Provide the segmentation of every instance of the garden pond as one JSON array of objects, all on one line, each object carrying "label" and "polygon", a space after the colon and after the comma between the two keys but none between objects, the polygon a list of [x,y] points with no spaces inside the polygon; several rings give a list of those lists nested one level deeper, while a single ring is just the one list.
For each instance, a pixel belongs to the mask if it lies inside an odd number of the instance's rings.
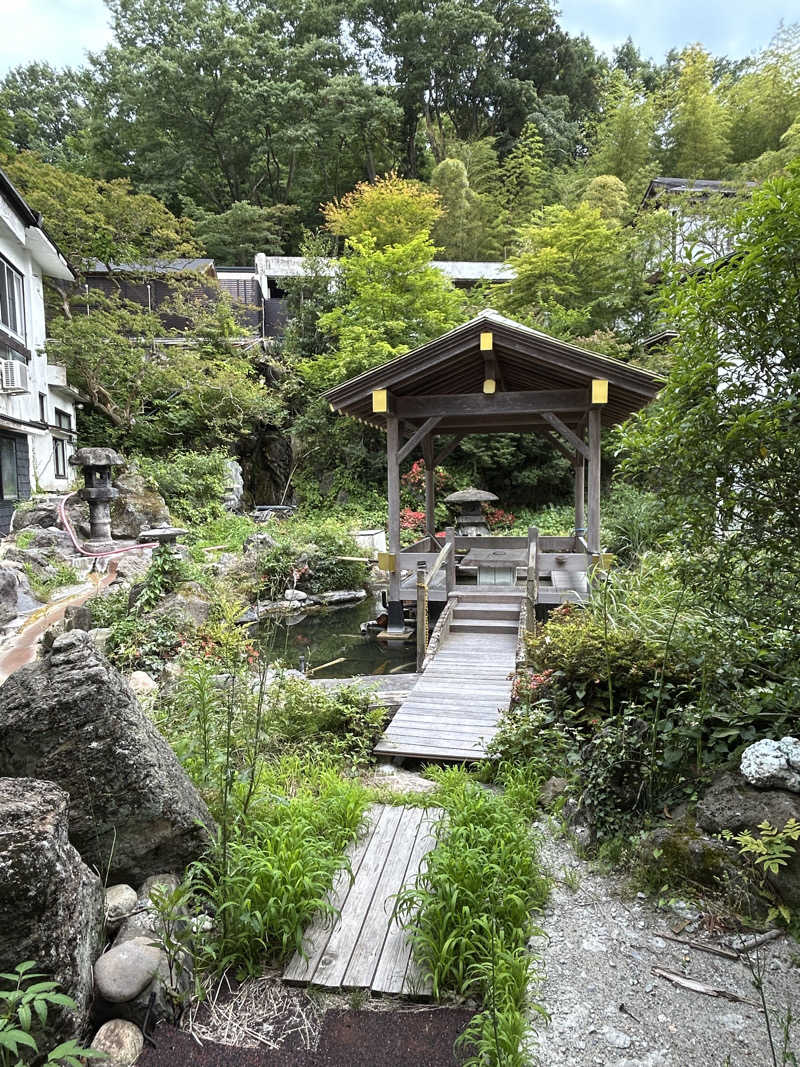
[{"label": "garden pond", "polygon": [[283,658],[289,667],[304,670],[313,678],[342,678],[356,676],[415,672],[415,645],[409,644],[395,648],[378,641],[374,634],[361,634],[361,625],[374,619],[380,608],[371,596],[357,604],[328,609],[323,612],[291,615],[262,624],[262,632],[272,656]]}]

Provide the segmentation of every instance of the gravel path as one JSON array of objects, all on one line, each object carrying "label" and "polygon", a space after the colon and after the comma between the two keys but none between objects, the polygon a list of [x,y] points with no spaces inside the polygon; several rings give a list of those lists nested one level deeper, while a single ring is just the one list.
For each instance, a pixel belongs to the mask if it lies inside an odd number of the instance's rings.
[{"label": "gravel path", "polygon": [[[544,828],[540,856],[556,880],[541,926],[545,934],[532,940],[531,947],[542,955],[544,974],[533,990],[533,996],[551,1015],[551,1023],[537,1022],[531,1048],[542,1067],[769,1067],[773,1064],[764,1019],[750,972],[743,961],[725,959],[664,939],[664,934],[719,943],[705,932],[697,912],[683,906],[660,910],[648,901],[627,891],[621,879],[596,873],[577,857],[569,843]],[[790,1003],[796,1017],[791,1046],[800,1059],[800,945],[785,936],[761,948],[767,1002],[771,1009],[778,1064],[783,1064],[781,1024]],[[755,1006],[680,988],[650,972],[655,965],[741,996]]]}]

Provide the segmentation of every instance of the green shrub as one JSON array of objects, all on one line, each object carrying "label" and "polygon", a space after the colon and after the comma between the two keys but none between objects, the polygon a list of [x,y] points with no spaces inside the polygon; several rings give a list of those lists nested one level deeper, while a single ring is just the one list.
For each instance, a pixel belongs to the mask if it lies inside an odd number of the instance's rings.
[{"label": "green shrub", "polygon": [[280,598],[286,588],[296,587],[310,594],[316,594],[338,589],[363,588],[367,572],[363,563],[341,557],[361,557],[365,555],[342,523],[332,519],[308,519],[298,516],[280,523],[270,523],[266,530],[276,544],[258,553],[255,580],[251,579],[250,595],[254,598],[273,599]]},{"label": "green shrub", "polygon": [[158,675],[163,669],[165,661],[174,657],[187,641],[186,620],[176,613],[163,612],[152,616],[141,616],[131,613],[112,623],[105,650],[106,657],[122,672],[141,670]]},{"label": "green shrub", "polygon": [[226,463],[229,458],[228,452],[222,447],[205,452],[177,451],[165,457],[134,456],[134,461],[139,471],[164,498],[175,521],[183,522],[192,526],[199,525],[221,517],[224,513],[223,501],[226,477]]},{"label": "green shrub", "polygon": [[656,494],[621,483],[615,486],[604,500],[601,511],[602,533],[601,540],[604,549],[616,555],[624,562],[631,563],[641,557],[645,551],[655,549],[663,544],[673,529],[673,523]]},{"label": "green shrub", "polygon": [[70,997],[58,992],[58,983],[39,973],[34,973],[36,962],[27,961],[15,967],[13,972],[0,974],[0,1067],[18,1067],[27,1062],[57,1064],[79,1067],[87,1059],[106,1059],[105,1053],[80,1047],[75,1040],[67,1040],[46,1053],[39,1050],[39,1042],[35,1034],[37,1026],[46,1024],[50,1009],[55,1008],[62,1011],[74,1011],[78,1006]]},{"label": "green shrub", "polygon": [[91,597],[86,604],[91,612],[93,626],[99,628],[110,627],[125,618],[130,613],[129,602],[129,588],[122,588],[112,592],[108,592]]},{"label": "green shrub", "polygon": [[75,584],[80,580],[77,571],[70,565],[61,561],[57,561],[50,564],[50,568],[53,573],[45,577],[30,564],[24,565],[24,571],[28,579],[31,590],[40,601],[46,602],[56,589]]}]

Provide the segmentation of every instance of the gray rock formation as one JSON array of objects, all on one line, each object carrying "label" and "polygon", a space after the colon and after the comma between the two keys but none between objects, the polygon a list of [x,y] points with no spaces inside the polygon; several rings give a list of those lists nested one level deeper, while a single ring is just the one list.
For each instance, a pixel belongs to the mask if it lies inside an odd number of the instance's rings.
[{"label": "gray rock formation", "polygon": [[226,461],[224,496],[223,504],[226,510],[235,513],[243,513],[244,485],[242,467],[235,459],[232,458]]},{"label": "gray rock formation", "polygon": [[138,884],[151,872],[182,869],[203,850],[213,823],[206,807],[168,745],[141,709],[124,679],[100,653],[86,632],[77,630],[57,636],[50,651],[41,660],[18,669],[0,688],[0,775],[42,777],[56,782],[70,793],[69,837],[86,862],[103,871],[109,866],[113,879]]},{"label": "gray rock formation", "polygon": [[[800,794],[781,789],[764,789],[752,787],[741,775],[724,773],[715,780],[697,805],[696,816],[698,825],[710,833],[719,834],[726,830],[736,833],[748,831],[757,835],[759,825],[765,821],[780,831],[792,817],[800,823]],[[793,909],[800,908],[800,849],[797,849],[786,865],[775,875],[767,874],[767,882],[783,901]]]},{"label": "gray rock formation", "polygon": [[[192,984],[192,961],[189,953],[180,950],[174,954],[172,973],[166,952],[161,948],[163,932],[160,918],[152,902],[152,893],[157,887],[168,894],[178,888],[178,878],[168,874],[160,874],[148,878],[140,889],[133,913],[125,919],[110,950],[97,961],[95,968],[96,987],[100,998],[95,1008],[99,1018],[121,1017],[140,1024],[148,1017],[151,1023],[167,1018],[173,1021]],[[189,919],[187,915],[176,933],[188,930]]]},{"label": "gray rock formation", "polygon": [[103,914],[103,894],[100,880],[85,864],[68,839],[68,793],[51,782],[20,778],[1,778],[0,783],[0,971],[7,972],[24,960],[36,961],[37,971],[53,977],[77,1004],[77,1011],[50,1010],[42,1040],[55,1044],[84,1032],[92,999],[92,965],[99,949]]},{"label": "gray rock formation", "polygon": [[95,987],[99,996],[108,1003],[117,1004],[129,1002],[139,996],[151,983],[159,969],[162,954],[160,949],[152,944],[149,938],[137,937],[111,948],[98,959],[94,968]]},{"label": "gray rock formation", "polygon": [[18,614],[17,610],[19,583],[19,575],[16,570],[6,567],[0,567],[0,625],[8,622]]},{"label": "gray rock formation", "polygon": [[793,737],[785,737],[780,740],[763,739],[747,747],[741,755],[741,773],[751,784],[761,788],[778,788],[800,793],[800,739]]},{"label": "gray rock formation", "polygon": [[140,474],[133,472],[126,472],[117,477],[113,484],[120,494],[111,503],[112,534],[115,538],[135,540],[143,530],[154,526],[169,525],[171,520],[167,506],[162,496],[157,492],[149,488],[145,480]]}]

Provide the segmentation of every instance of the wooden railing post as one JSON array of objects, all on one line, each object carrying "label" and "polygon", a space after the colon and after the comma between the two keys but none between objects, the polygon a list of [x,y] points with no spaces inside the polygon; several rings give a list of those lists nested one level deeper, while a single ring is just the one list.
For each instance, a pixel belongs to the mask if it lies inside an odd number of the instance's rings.
[{"label": "wooden railing post", "polygon": [[417,671],[420,670],[426,653],[428,636],[428,602],[426,580],[426,572],[424,568],[417,568],[417,585],[416,592],[417,596],[416,623],[416,649]]},{"label": "wooden railing post", "polygon": [[537,561],[538,551],[538,527],[530,526],[528,532],[527,574],[526,587],[526,597],[527,609],[526,616],[528,633],[534,633],[536,626],[536,607],[538,596]]},{"label": "wooden railing post", "polygon": [[455,589],[456,571],[455,548],[455,529],[447,526],[446,531],[445,546],[450,546],[449,553],[446,563],[446,586],[445,591],[447,595]]}]

